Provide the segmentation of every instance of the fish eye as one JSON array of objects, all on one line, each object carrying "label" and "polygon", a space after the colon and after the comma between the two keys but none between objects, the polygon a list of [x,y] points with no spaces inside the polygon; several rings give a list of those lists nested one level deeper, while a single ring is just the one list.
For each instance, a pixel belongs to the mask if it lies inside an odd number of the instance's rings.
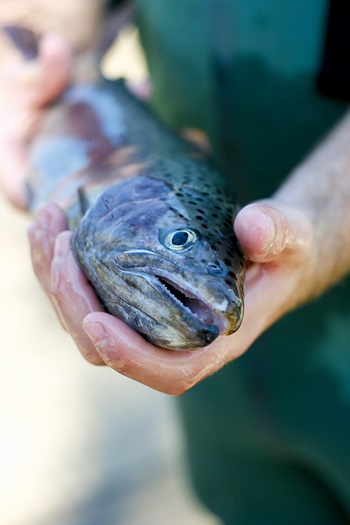
[{"label": "fish eye", "polygon": [[196,243],[199,238],[199,234],[194,230],[188,228],[184,228],[167,233],[164,239],[164,244],[167,249],[174,251],[182,251],[186,250],[191,247]]}]

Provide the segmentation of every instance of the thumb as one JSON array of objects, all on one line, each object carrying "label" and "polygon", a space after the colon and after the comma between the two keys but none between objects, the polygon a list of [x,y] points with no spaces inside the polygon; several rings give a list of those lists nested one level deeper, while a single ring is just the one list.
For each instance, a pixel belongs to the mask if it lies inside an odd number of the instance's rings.
[{"label": "thumb", "polygon": [[294,257],[299,258],[303,257],[306,248],[311,244],[312,236],[312,229],[311,224],[306,215],[296,208],[271,200],[258,202],[248,205],[241,210],[238,214],[235,221],[234,228],[242,250],[246,257],[251,261],[259,263],[269,262],[278,258],[282,254],[286,255],[290,258]]}]

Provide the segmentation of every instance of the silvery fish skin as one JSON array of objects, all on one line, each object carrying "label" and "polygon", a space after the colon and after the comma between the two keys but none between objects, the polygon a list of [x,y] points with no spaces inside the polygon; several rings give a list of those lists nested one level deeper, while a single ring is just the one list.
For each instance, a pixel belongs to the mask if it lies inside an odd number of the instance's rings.
[{"label": "silvery fish skin", "polygon": [[65,93],[61,100],[50,109],[41,129],[32,144],[30,157],[31,173],[28,182],[31,210],[46,200],[55,201],[66,210],[71,228],[75,230],[73,247],[80,266],[93,285],[106,310],[145,336],[150,342],[165,348],[177,350],[192,349],[208,345],[220,334],[231,334],[239,328],[243,314],[244,265],[233,231],[233,223],[238,207],[225,179],[199,148],[180,138],[161,123],[150,110],[129,92],[123,81],[102,80],[96,84],[76,86]]}]

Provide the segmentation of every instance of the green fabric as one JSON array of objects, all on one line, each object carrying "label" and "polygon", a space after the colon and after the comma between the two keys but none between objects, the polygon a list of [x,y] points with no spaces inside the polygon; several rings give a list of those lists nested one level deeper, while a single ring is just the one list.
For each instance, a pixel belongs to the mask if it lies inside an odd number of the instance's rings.
[{"label": "green fabric", "polygon": [[[242,357],[199,385],[180,399],[181,410],[187,431],[189,459],[194,482],[205,503],[229,524],[246,525],[302,524],[335,525],[350,522],[350,280],[346,279],[317,301],[285,317],[271,329]],[[348,106],[319,96],[314,87],[321,57],[328,1],[322,0],[281,0],[138,0],[140,30],[154,85],[154,105],[170,123],[177,127],[190,126],[202,128],[209,134],[218,157],[230,172],[241,203],[270,195],[291,170],[332,126]]]},{"label": "green fabric", "polygon": [[[219,156],[223,156],[221,140],[223,134],[229,136],[231,169],[236,189],[242,203],[271,194],[278,184],[340,116],[346,106],[317,95],[314,87],[323,45],[321,31],[325,22],[326,2],[319,0],[304,2],[265,0],[248,1],[240,0],[178,0],[172,3],[168,0],[138,0],[140,29],[147,54],[154,87],[154,105],[168,121],[177,127],[189,126],[203,128],[209,135]],[[218,64],[226,65],[222,80]],[[221,28],[224,20],[224,36]]]}]

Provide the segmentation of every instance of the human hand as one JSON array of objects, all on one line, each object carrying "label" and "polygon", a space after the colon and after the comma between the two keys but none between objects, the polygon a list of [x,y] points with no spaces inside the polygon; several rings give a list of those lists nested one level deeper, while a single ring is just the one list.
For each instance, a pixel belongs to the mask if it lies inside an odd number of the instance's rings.
[{"label": "human hand", "polygon": [[287,206],[275,199],[252,204],[242,209],[235,220],[235,230],[241,246],[247,258],[247,274],[245,294],[245,315],[241,328],[233,335],[220,337],[207,347],[190,351],[177,351],[165,350],[154,346],[122,322],[104,311],[90,284],[77,266],[71,247],[71,233],[65,230],[67,225],[64,213],[54,204],[45,204],[39,209],[36,222],[30,227],[29,232],[34,269],[47,294],[50,298],[65,329],[70,332],[83,356],[93,364],[106,364],[121,374],[168,394],[179,395],[245,352],[259,335],[281,316],[310,297],[312,293],[309,283],[313,265],[312,228],[309,219],[295,207]]},{"label": "human hand", "polygon": [[9,42],[1,46],[0,53],[0,188],[13,204],[21,208],[26,208],[26,192],[23,184],[27,173],[27,148],[31,133],[40,120],[46,105],[60,95],[69,82],[71,74],[71,53],[67,42],[57,35],[49,34],[40,40],[38,59],[29,61],[20,56]]}]

